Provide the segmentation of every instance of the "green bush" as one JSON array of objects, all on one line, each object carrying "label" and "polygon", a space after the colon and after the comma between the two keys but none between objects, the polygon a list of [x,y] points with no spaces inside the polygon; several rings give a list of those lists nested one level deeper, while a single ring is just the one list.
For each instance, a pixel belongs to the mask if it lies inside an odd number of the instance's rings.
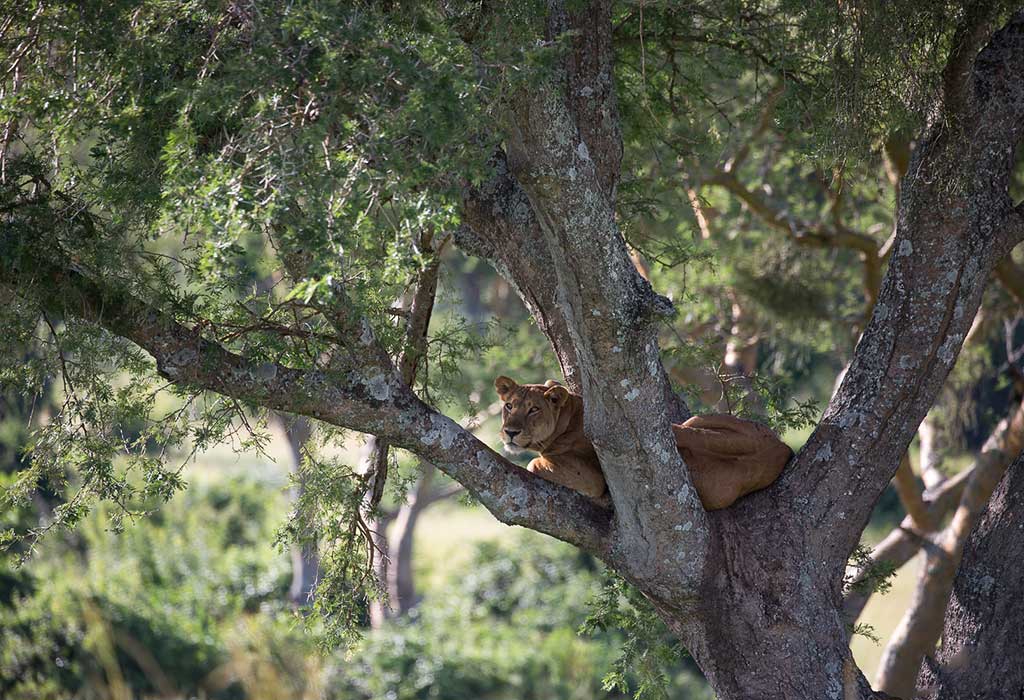
[{"label": "green bush", "polygon": [[235,478],[189,488],[159,513],[116,535],[105,529],[105,512],[94,513],[71,541],[50,536],[25,568],[0,572],[0,698],[71,698],[87,687],[101,695],[121,685],[137,696],[176,693],[228,700],[245,697],[240,681],[214,683],[219,670],[232,661],[234,629],[246,615],[259,614],[268,626],[292,615],[284,602],[290,574],[287,558],[272,547],[274,526],[281,516],[281,494],[263,485]]},{"label": "green bush", "polygon": [[[525,533],[512,544],[482,543],[465,570],[451,571],[444,592],[427,597],[411,619],[392,623],[368,635],[350,660],[335,665],[329,685],[330,696],[342,700],[389,698],[396,700],[467,700],[525,700],[613,698],[630,697],[621,691],[603,689],[603,678],[617,660],[623,639],[618,632],[606,630],[591,637],[577,634],[602,586],[602,569],[594,559],[568,546],[532,533]],[[684,658],[669,671],[668,697],[689,698],[710,697],[704,684]]]},{"label": "green bush", "polygon": [[[559,542],[529,532],[507,544],[481,543],[468,563],[448,572],[445,587],[431,591],[411,617],[369,632],[351,656],[316,653],[317,634],[304,628],[285,601],[291,571],[286,556],[272,547],[274,529],[283,521],[285,502],[280,489],[246,479],[222,478],[193,485],[160,511],[115,535],[103,511],[94,512],[72,537],[51,534],[23,569],[0,568],[0,696],[7,700],[174,696],[230,700],[260,700],[273,698],[495,700],[624,698],[632,690],[604,690],[602,680],[618,659],[625,636],[610,627],[582,637],[578,632],[603,589],[604,569],[595,559]],[[707,698],[706,688],[688,661],[679,657],[668,669],[670,697]],[[20,510],[5,517],[25,519],[31,515]],[[626,673],[630,689],[638,683]]]}]

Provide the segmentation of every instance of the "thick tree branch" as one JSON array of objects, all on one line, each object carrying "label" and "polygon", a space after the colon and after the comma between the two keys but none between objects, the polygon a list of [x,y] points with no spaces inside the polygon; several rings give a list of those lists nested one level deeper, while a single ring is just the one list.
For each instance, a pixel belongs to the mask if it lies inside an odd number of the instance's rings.
[{"label": "thick tree branch", "polygon": [[456,231],[455,243],[467,253],[488,260],[514,288],[551,344],[559,363],[567,386],[575,392],[581,391],[576,355],[565,316],[557,303],[557,279],[551,274],[552,264],[541,229],[527,196],[509,171],[505,153],[498,152],[490,159],[495,172],[492,178],[479,188],[467,188],[463,195],[463,218],[465,225]]},{"label": "thick tree branch", "polygon": [[17,232],[0,234],[0,284],[51,311],[96,324],[138,345],[154,358],[158,373],[179,385],[209,390],[258,406],[318,419],[338,426],[376,435],[433,463],[465,487],[501,521],[537,529],[608,559],[612,540],[610,514],[581,495],[541,479],[500,457],[463,428],[420,401],[395,373],[384,373],[374,364],[341,375],[314,369],[298,369],[270,362],[256,363],[204,337],[199,327],[189,327],[113,283],[100,282],[73,268],[67,261],[53,262],[54,252],[41,249],[39,242],[25,242]]},{"label": "thick tree branch", "polygon": [[954,113],[962,113],[965,109],[966,101],[970,99],[970,83],[971,71],[975,57],[991,35],[992,25],[1000,9],[999,4],[990,0],[975,0],[969,3],[952,39],[950,55],[942,73],[944,107]]},{"label": "thick tree branch", "polygon": [[554,43],[568,36],[569,44],[564,59],[566,84],[564,90],[565,102],[578,129],[581,142],[587,144],[600,187],[609,202],[614,202],[616,187],[620,177],[623,146],[614,82],[614,53],[611,18],[611,1],[598,0],[587,3],[565,3],[560,1],[549,2],[549,13],[546,25],[546,39]]},{"label": "thick tree branch", "polygon": [[[555,303],[564,315],[576,353],[585,407],[585,432],[594,442],[614,505],[625,575],[637,581],[675,581],[673,597],[694,590],[702,573],[707,539],[706,517],[679,456],[670,428],[666,401],[672,392],[660,360],[657,342],[657,316],[672,313],[671,303],[653,292],[648,282],[637,273],[615,220],[615,212],[603,174],[609,155],[596,152],[617,128],[604,132],[599,124],[579,125],[579,119],[597,119],[602,110],[577,108],[577,95],[585,100],[587,84],[570,94],[577,77],[594,74],[588,67],[609,64],[611,57],[570,57],[554,77],[540,85],[520,90],[512,100],[512,126],[508,146],[509,170],[526,193],[540,227],[550,264],[547,274],[557,281]],[[551,14],[556,25],[564,15],[580,39],[573,41],[574,51],[585,53],[595,47],[610,46],[610,2],[591,2],[584,16]],[[598,142],[587,142],[585,134],[597,134]]]},{"label": "thick tree branch", "polygon": [[994,264],[1018,241],[1006,233],[1012,210],[1008,191],[1014,151],[1024,131],[1024,16],[1020,11],[976,58],[971,74],[972,96],[961,113],[943,113],[932,126],[916,151],[903,186],[894,251],[875,310],[856,351],[851,366],[818,427],[782,481],[792,498],[808,504],[801,524],[833,563],[837,586],[847,553],[851,551],[876,499],[893,474],[914,433],[954,362],[977,309]]}]

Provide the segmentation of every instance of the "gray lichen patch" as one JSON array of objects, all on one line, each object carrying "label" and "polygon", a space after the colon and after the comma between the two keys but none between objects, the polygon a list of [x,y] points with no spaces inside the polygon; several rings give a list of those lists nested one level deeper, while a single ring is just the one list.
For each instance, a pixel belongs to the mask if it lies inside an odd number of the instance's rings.
[{"label": "gray lichen patch", "polygon": [[450,449],[459,435],[462,429],[453,421],[449,418],[437,413],[430,414],[430,426],[420,438],[421,443],[428,446],[438,445],[445,450]]},{"label": "gray lichen patch", "polygon": [[363,380],[363,384],[366,388],[369,395],[376,400],[383,402],[390,400],[391,396],[391,388],[387,377],[384,373],[380,373],[372,377]]}]

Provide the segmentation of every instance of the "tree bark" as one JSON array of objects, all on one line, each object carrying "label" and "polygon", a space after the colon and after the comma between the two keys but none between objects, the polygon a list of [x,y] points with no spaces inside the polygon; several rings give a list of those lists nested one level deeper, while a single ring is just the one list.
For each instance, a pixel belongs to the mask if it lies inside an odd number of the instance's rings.
[{"label": "tree bark", "polygon": [[913,599],[886,647],[879,665],[875,685],[881,690],[899,697],[912,697],[923,657],[933,651],[940,635],[946,606],[965,543],[1003,473],[1024,447],[1024,409],[1018,404],[1011,417],[1003,420],[986,443],[967,481],[957,509],[949,525],[939,533],[924,538],[925,561]]},{"label": "tree bark", "polygon": [[1024,568],[1020,564],[1024,555],[1024,455],[1020,455],[1005,473],[978,525],[968,540],[956,577],[942,632],[942,645],[934,660],[928,659],[921,674],[920,696],[932,700],[981,700],[1024,697],[1024,627],[1024,602],[1020,593],[1024,588]]}]

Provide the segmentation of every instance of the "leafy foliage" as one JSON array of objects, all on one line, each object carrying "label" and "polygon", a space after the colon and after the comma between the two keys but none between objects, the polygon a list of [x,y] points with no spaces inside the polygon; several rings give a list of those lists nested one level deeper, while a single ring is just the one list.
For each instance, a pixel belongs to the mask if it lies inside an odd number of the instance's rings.
[{"label": "leafy foliage", "polygon": [[[407,348],[403,317],[412,282],[434,252],[422,245],[424,231],[441,238],[458,226],[463,189],[488,177],[487,160],[507,135],[506,107],[516,92],[539,85],[570,38],[544,36],[545,3],[418,2],[89,0],[76,3],[7,2],[0,39],[0,253],[6,263],[31,257],[88,275],[114,297],[129,293],[202,336],[261,365],[322,369],[330,381],[345,382],[345,335],[332,308],[366,319],[392,358]],[[964,5],[952,2],[632,1],[615,3],[613,36],[625,155],[617,211],[628,242],[656,288],[685,311],[663,329],[672,370],[700,369],[722,385],[715,400],[693,406],[758,417],[779,429],[806,429],[862,329],[867,296],[858,252],[827,245],[809,247],[808,234],[837,221],[881,244],[893,225],[893,198],[878,145],[913,131],[932,99]],[[10,572],[4,585],[25,604],[13,616],[5,663],[38,685],[5,691],[58,695],[104,665],[110,656],[82,624],[96,607],[117,612],[107,623],[182,661],[177,673],[192,680],[230,655],[209,631],[229,617],[270,603],[282,573],[267,562],[212,562],[202,546],[189,562],[212,573],[162,609],[145,590],[192,574],[160,558],[160,543],[132,538],[159,537],[161,505],[176,502],[190,457],[221,443],[254,453],[266,446],[265,409],[166,382],[139,348],[68,313],[68,303],[3,288],[0,309],[0,462],[5,472],[2,543],[24,561],[46,531],[84,537],[99,556],[111,545],[97,535],[97,503],[109,529],[126,532],[124,559],[144,561],[136,575],[118,568],[119,594],[91,573],[90,586],[62,604],[58,593],[31,594],[43,578]],[[427,608],[418,625],[372,641],[379,659],[339,684],[370,697],[392,683],[401,697],[416,697],[438,680],[480,696],[513,686],[517,692],[568,696],[609,658],[568,634],[581,610],[555,600],[591,587],[591,563],[484,550],[461,603],[464,628],[449,629]],[[557,376],[557,365],[508,284],[478,263],[447,252],[438,307],[414,390],[431,404],[470,416],[491,397],[490,379],[500,372],[538,381]],[[381,594],[367,569],[371,554],[362,506],[366,478],[336,453],[346,434],[321,425],[300,475],[305,491],[278,537],[282,543],[321,543],[324,573],[312,623],[329,645],[356,645],[368,595]],[[607,580],[586,627],[593,635],[624,629],[623,651],[605,685],[622,694],[635,678],[638,695],[657,695],[677,654],[647,604],[619,580]],[[781,230],[736,197],[708,186],[725,162],[738,163],[734,174],[786,223]],[[759,344],[749,376],[722,372],[723,345],[730,340]],[[52,685],[32,669],[54,648],[70,665]],[[487,644],[515,646],[514,663],[451,652]],[[251,525],[197,500],[195,509],[247,533]],[[260,580],[251,592],[213,583],[231,576]],[[234,546],[190,519],[189,536]],[[564,665],[547,683],[538,649]],[[428,635],[444,631],[449,656],[441,657]],[[263,538],[265,513],[247,504]],[[542,643],[514,626],[548,633]],[[42,495],[50,512],[33,511]]]},{"label": "leafy foliage", "polygon": [[606,572],[598,595],[594,600],[589,614],[580,629],[581,633],[592,635],[618,629],[624,637],[619,655],[602,681],[604,689],[626,693],[630,687],[630,677],[637,678],[633,697],[637,700],[644,698],[667,698],[670,685],[670,669],[688,654],[672,636],[647,600],[634,588],[614,573]]},{"label": "leafy foliage", "polygon": [[844,577],[844,589],[862,592],[870,591],[885,594],[891,589],[891,580],[897,571],[892,563],[887,561],[874,561],[871,556],[871,549],[862,543],[857,545],[849,559],[849,566],[854,567],[861,573],[855,578],[850,576]]},{"label": "leafy foliage", "polygon": [[[57,538],[27,566],[17,571],[4,568],[0,603],[0,690],[6,698],[65,698],[85,687],[115,691],[120,685],[141,694],[176,692],[226,699],[243,697],[239,683],[228,674],[220,681],[214,672],[231,663],[236,626],[249,616],[261,615],[281,639],[289,638],[293,657],[307,644],[287,631],[290,612],[283,601],[289,574],[287,563],[270,546],[273,521],[280,516],[281,502],[265,485],[237,479],[194,485],[157,514],[118,534],[110,530],[112,508],[102,508],[85,519],[68,545],[56,548]],[[301,687],[302,679],[296,676],[291,681]]]}]

